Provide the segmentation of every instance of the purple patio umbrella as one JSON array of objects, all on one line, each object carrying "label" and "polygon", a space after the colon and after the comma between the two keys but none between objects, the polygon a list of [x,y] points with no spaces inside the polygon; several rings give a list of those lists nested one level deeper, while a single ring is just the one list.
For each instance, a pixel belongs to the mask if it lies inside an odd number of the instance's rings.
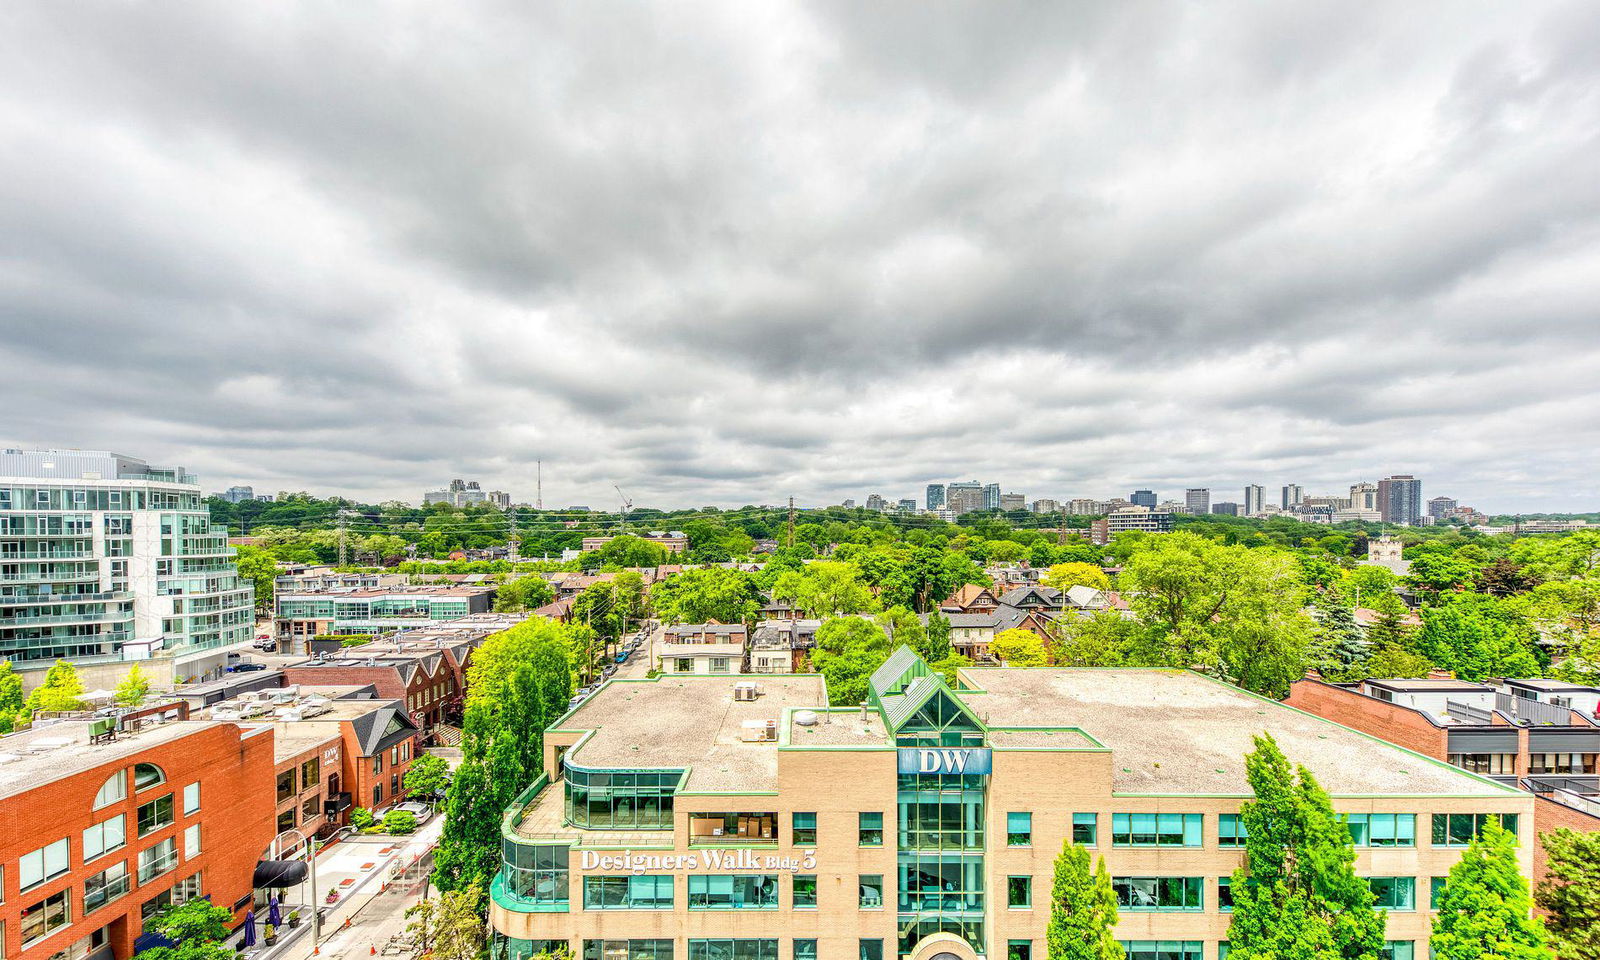
[{"label": "purple patio umbrella", "polygon": [[268,922],[275,927],[280,927],[282,924],[280,906],[280,896],[274,895],[269,898]]},{"label": "purple patio umbrella", "polygon": [[256,943],[255,918],[255,911],[251,910],[246,913],[244,924],[244,934],[241,942],[244,947],[253,947]]}]

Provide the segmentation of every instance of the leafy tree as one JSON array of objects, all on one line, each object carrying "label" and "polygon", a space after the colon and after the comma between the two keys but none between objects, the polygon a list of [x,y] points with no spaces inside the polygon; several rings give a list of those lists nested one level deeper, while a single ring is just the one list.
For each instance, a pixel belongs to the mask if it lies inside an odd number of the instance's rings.
[{"label": "leafy tree", "polygon": [[126,706],[135,706],[143,702],[144,698],[149,694],[151,686],[149,679],[138,663],[134,663],[117,688],[115,694],[117,702]]},{"label": "leafy tree", "polygon": [[572,622],[582,624],[595,632],[603,641],[608,642],[621,635],[623,628],[622,618],[617,607],[613,586],[610,582],[601,581],[590,584],[573,599],[570,615]]},{"label": "leafy tree", "polygon": [[1039,581],[1044,585],[1065,591],[1074,586],[1082,585],[1101,590],[1109,590],[1111,586],[1110,580],[1099,566],[1091,563],[1075,562],[1064,562],[1050,567]]},{"label": "leafy tree", "polygon": [[264,548],[246,545],[238,547],[235,561],[238,574],[254,585],[257,614],[262,616],[270,614],[273,604],[275,579],[277,575],[277,559]]},{"label": "leafy tree", "polygon": [[621,620],[621,633],[627,633],[635,623],[643,619],[647,611],[644,582],[641,574],[633,571],[624,571],[616,576],[612,583],[612,596],[616,615]]},{"label": "leafy tree", "polygon": [[483,916],[485,908],[481,886],[470,886],[464,889],[446,891],[437,897],[423,900],[405,911],[405,916],[410,919],[406,929],[411,936],[413,960],[478,960],[485,948],[485,927]]},{"label": "leafy tree", "polygon": [[447,762],[434,754],[423,753],[414,759],[404,778],[403,785],[407,794],[414,797],[435,798],[443,795],[449,787],[450,771]]},{"label": "leafy tree", "polygon": [[482,890],[492,880],[500,865],[500,820],[513,794],[503,778],[496,776],[490,754],[493,748],[493,716],[488,702],[469,698],[463,737],[463,759],[451,783],[446,802],[444,823],[434,857],[433,883],[442,891],[462,890],[475,886]]},{"label": "leafy tree", "polygon": [[387,834],[398,836],[405,836],[415,832],[417,825],[416,815],[408,810],[392,809],[383,816],[382,827]]},{"label": "leafy tree", "polygon": [[939,613],[935,612],[929,615],[925,629],[924,646],[916,651],[924,661],[931,664],[942,661],[952,656],[954,652],[951,642],[951,624],[948,618]]},{"label": "leafy tree", "polygon": [[85,705],[82,700],[84,688],[73,664],[65,660],[58,660],[49,669],[43,682],[30,693],[25,703],[25,709],[31,714],[41,711],[69,711],[83,709]]},{"label": "leafy tree", "polygon": [[1423,628],[1417,641],[1420,652],[1435,664],[1454,671],[1462,678],[1475,681],[1490,677],[1537,677],[1542,671],[1532,632],[1515,611],[1484,595],[1467,593],[1454,596],[1449,602],[1422,610]]},{"label": "leafy tree", "polygon": [[890,650],[889,640],[880,627],[871,620],[852,616],[844,616],[827,620],[818,627],[813,663],[825,679],[830,704],[852,706],[867,700],[869,676],[887,659]]},{"label": "leafy tree", "polygon": [[1347,573],[1339,590],[1340,594],[1351,599],[1354,605],[1376,609],[1375,602],[1380,596],[1388,595],[1392,597],[1394,588],[1399,585],[1399,577],[1387,568],[1369,564],[1362,564]]},{"label": "leafy tree", "polygon": [[180,904],[166,907],[146,925],[148,930],[174,942],[173,946],[156,947],[141,951],[135,956],[140,960],[229,960],[235,953],[224,944],[233,915],[229,910],[213,905],[209,900],[193,899]]},{"label": "leafy tree", "polygon": [[526,575],[500,585],[496,592],[494,606],[495,612],[519,612],[535,610],[551,602],[554,598],[554,593],[548,582],[543,577],[536,575]]},{"label": "leafy tree", "polygon": [[928,663],[929,667],[940,674],[948,684],[955,686],[957,682],[957,674],[960,669],[972,666],[973,662],[970,658],[959,654],[951,653],[945,657]]},{"label": "leafy tree", "polygon": [[1043,665],[1048,661],[1044,641],[1036,634],[1025,629],[1013,628],[1001,632],[992,639],[989,646],[989,652],[1008,666],[1020,667],[1039,666]]},{"label": "leafy tree", "polygon": [[651,601],[659,618],[668,623],[747,623],[754,620],[761,605],[761,595],[754,576],[742,571],[716,567],[683,571],[656,583],[650,591]]},{"label": "leafy tree", "polygon": [[1122,665],[1127,662],[1141,632],[1141,625],[1111,610],[1103,610],[1086,617],[1070,617],[1060,623],[1051,651],[1051,661],[1057,665],[1083,667],[1106,667]]},{"label": "leafy tree", "polygon": [[889,638],[892,646],[906,645],[919,652],[928,646],[926,630],[917,616],[904,606],[895,606],[877,615],[875,621]]},{"label": "leafy tree", "polygon": [[1241,804],[1241,819],[1247,833],[1245,865],[1232,878],[1234,906],[1229,938],[1234,954],[1245,960],[1276,960],[1283,957],[1303,957],[1312,960],[1378,960],[1384,944],[1384,915],[1373,909],[1374,896],[1367,882],[1354,873],[1355,855],[1350,834],[1342,819],[1333,812],[1329,797],[1304,766],[1295,771],[1269,734],[1255,737],[1255,750],[1246,756],[1247,779],[1255,796]]},{"label": "leafy tree", "polygon": [[1049,920],[1046,932],[1047,960],[1121,960],[1125,952],[1113,933],[1118,915],[1116,899],[1103,856],[1091,872],[1091,857],[1088,849],[1067,841],[1055,862]]},{"label": "leafy tree", "polygon": [[1418,590],[1435,594],[1460,588],[1473,582],[1479,572],[1473,564],[1447,554],[1430,553],[1419,556],[1412,561],[1409,575],[1404,580]]},{"label": "leafy tree", "polygon": [[1374,647],[1371,655],[1363,664],[1360,672],[1371,678],[1420,678],[1428,675],[1433,666],[1428,660],[1395,643],[1385,642]]},{"label": "leafy tree", "polygon": [[1540,835],[1546,852],[1548,873],[1536,890],[1536,904],[1548,913],[1545,921],[1555,954],[1567,960],[1600,960],[1600,832],[1581,832],[1564,828]]},{"label": "leafy tree", "polygon": [[1539,585],[1539,578],[1528,573],[1518,564],[1509,558],[1501,557],[1488,564],[1478,571],[1475,586],[1478,591],[1497,597],[1503,597],[1528,592]]},{"label": "leafy tree", "polygon": [[655,567],[667,562],[670,552],[659,544],[632,535],[619,535],[611,539],[599,548],[581,555],[578,560],[580,569],[591,570],[607,566],[618,567]]},{"label": "leafy tree", "polygon": [[0,661],[0,734],[9,733],[14,729],[15,723],[23,707],[24,701],[22,693],[22,679],[14,670],[10,661]]},{"label": "leafy tree", "polygon": [[1514,960],[1554,960],[1555,955],[1549,948],[1543,923],[1531,915],[1533,905],[1526,881],[1519,872],[1514,836],[1501,828],[1497,818],[1488,817],[1483,829],[1451,869],[1437,908],[1430,945],[1438,960],[1479,960],[1483,958]]},{"label": "leafy tree", "polygon": [[787,573],[779,577],[773,588],[773,599],[791,602],[797,608],[811,616],[823,619],[867,611],[876,605],[869,588],[860,580],[858,568],[850,564],[832,561],[819,561],[808,565],[800,573]]}]

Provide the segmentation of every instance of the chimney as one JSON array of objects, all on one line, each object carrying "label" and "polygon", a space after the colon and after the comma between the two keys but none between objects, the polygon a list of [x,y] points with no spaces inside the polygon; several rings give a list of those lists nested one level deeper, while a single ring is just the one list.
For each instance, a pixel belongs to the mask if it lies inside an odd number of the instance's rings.
[{"label": "chimney", "polygon": [[859,717],[864,725],[869,721],[869,707],[867,702],[863,701],[860,705],[861,712]]}]

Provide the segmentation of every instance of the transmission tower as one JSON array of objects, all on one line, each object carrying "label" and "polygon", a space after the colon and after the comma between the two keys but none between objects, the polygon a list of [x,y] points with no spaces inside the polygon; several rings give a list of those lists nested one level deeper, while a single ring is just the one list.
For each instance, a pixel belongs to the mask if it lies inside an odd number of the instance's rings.
[{"label": "transmission tower", "polygon": [[786,546],[792,549],[794,545],[795,521],[795,510],[794,499],[791,495],[788,499],[788,506],[786,526]]}]

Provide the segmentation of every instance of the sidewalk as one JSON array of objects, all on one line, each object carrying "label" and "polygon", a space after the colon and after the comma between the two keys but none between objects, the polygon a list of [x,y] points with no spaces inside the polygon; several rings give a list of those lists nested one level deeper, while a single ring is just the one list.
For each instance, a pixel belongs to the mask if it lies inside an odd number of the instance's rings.
[{"label": "sidewalk", "polygon": [[[419,901],[431,868],[432,853],[443,824],[443,817],[437,814],[412,837],[359,836],[346,839],[318,853],[316,870],[318,904],[325,912],[319,945],[311,943],[310,882],[286,892],[283,916],[298,908],[303,919],[298,928],[283,927],[275,944],[269,948],[260,943],[240,955],[246,960],[298,960],[316,955],[354,959],[383,953],[390,938],[405,930],[404,910]],[[338,901],[329,905],[325,899],[330,890],[340,891]]]}]

